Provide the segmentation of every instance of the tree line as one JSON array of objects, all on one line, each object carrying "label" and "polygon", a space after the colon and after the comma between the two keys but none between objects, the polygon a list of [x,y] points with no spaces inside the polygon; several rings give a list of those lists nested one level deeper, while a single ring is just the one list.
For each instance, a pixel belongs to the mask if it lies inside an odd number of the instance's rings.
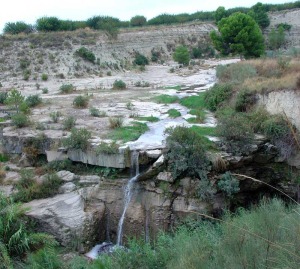
[{"label": "tree line", "polygon": [[64,31],[72,31],[88,27],[97,30],[105,30],[113,35],[120,28],[135,27],[149,25],[159,25],[181,23],[196,21],[220,21],[223,17],[228,17],[234,13],[239,12],[251,15],[262,28],[267,27],[268,25],[268,20],[266,12],[300,8],[300,1],[281,4],[266,4],[258,3],[250,8],[241,7],[233,8],[227,10],[223,7],[219,7],[216,11],[200,11],[190,14],[186,13],[176,14],[161,14],[147,21],[146,17],[142,15],[137,15],[133,17],[128,21],[122,21],[117,18],[109,16],[94,16],[84,21],[62,20],[56,17],[42,17],[38,19],[34,25],[28,24],[22,21],[14,22],[7,22],[3,30],[4,34],[16,34],[23,33],[28,34],[36,31],[41,32]]}]

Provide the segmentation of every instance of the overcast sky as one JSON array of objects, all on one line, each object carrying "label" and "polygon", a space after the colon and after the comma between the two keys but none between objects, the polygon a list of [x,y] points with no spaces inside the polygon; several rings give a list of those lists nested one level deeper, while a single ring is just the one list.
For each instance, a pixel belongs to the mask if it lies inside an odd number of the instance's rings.
[{"label": "overcast sky", "polygon": [[[46,1],[36,0],[2,0],[0,12],[0,33],[6,22],[10,22],[23,21],[27,23],[34,24],[37,19],[43,16],[55,16],[61,19],[81,20],[85,20],[95,15],[107,15],[116,17],[122,20],[128,20],[135,15],[143,15],[148,19],[163,13],[175,14],[182,13],[192,13],[198,11],[211,11],[217,9],[218,6],[225,6],[225,9],[238,6],[249,7],[258,2],[258,0],[243,0],[245,1],[235,0],[224,1],[218,0],[132,0],[109,0],[105,1],[101,0],[50,0]],[[287,1],[283,0],[262,0],[261,3],[277,3],[294,2],[291,0]]]}]

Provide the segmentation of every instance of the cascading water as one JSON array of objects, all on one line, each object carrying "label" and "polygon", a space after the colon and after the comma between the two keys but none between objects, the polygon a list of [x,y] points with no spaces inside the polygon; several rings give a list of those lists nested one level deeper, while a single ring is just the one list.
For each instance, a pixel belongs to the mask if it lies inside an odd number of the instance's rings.
[{"label": "cascading water", "polygon": [[124,206],[123,211],[121,217],[119,221],[118,228],[117,242],[116,243],[118,247],[122,244],[123,230],[123,225],[125,217],[126,212],[132,197],[133,192],[132,191],[134,183],[137,179],[139,175],[139,152],[137,151],[133,151],[131,155],[131,177],[130,179],[126,185],[124,191]]}]

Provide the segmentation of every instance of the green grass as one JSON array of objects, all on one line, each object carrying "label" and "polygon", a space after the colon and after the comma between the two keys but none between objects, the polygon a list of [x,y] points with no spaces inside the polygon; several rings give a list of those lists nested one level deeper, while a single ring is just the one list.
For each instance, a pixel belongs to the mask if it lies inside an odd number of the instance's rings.
[{"label": "green grass", "polygon": [[172,96],[164,94],[162,95],[160,95],[153,98],[154,101],[158,103],[167,104],[175,103],[178,102],[179,98],[176,96]]},{"label": "green grass", "polygon": [[204,93],[200,93],[200,94],[196,96],[192,96],[184,98],[180,100],[180,104],[188,108],[193,109],[204,109],[205,107]]},{"label": "green grass", "polygon": [[215,136],[216,134],[216,128],[212,127],[208,127],[192,126],[191,129],[201,136],[203,138],[202,142],[203,142],[205,147],[210,150],[213,151],[217,149],[215,143],[209,140],[206,136]]},{"label": "green grass", "polygon": [[7,162],[9,159],[9,157],[3,154],[0,154],[0,162]]},{"label": "green grass", "polygon": [[197,117],[195,118],[189,118],[187,121],[190,123],[203,123],[205,119],[206,115],[206,112],[204,110],[200,109],[191,109],[189,112],[189,114],[194,115]]},{"label": "green grass", "polygon": [[141,135],[148,130],[148,126],[144,123],[138,122],[133,122],[131,126],[125,126],[114,129],[109,135],[109,139],[110,138],[114,140],[121,140],[124,142],[133,141],[139,138],[140,136]]},{"label": "green grass", "polygon": [[181,90],[181,86],[179,85],[175,85],[177,86],[165,86],[164,89],[170,89]]},{"label": "green grass", "polygon": [[155,122],[159,121],[159,118],[152,116],[147,116],[141,117],[143,116],[137,116],[139,117],[134,117],[135,120],[146,121],[151,122]]},{"label": "green grass", "polygon": [[180,111],[179,111],[175,109],[169,109],[168,112],[169,117],[174,118],[180,117],[181,115]]}]

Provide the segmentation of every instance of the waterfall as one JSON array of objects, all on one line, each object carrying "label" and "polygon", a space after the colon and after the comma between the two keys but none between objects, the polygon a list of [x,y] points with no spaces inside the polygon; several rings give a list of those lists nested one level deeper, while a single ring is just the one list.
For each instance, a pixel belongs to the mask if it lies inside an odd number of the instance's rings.
[{"label": "waterfall", "polygon": [[131,177],[124,189],[124,206],[123,211],[121,217],[119,221],[118,228],[117,245],[121,245],[122,243],[123,229],[123,225],[125,217],[126,212],[132,197],[132,191],[134,183],[138,177],[139,175],[139,152],[137,151],[133,151],[131,155]]}]

